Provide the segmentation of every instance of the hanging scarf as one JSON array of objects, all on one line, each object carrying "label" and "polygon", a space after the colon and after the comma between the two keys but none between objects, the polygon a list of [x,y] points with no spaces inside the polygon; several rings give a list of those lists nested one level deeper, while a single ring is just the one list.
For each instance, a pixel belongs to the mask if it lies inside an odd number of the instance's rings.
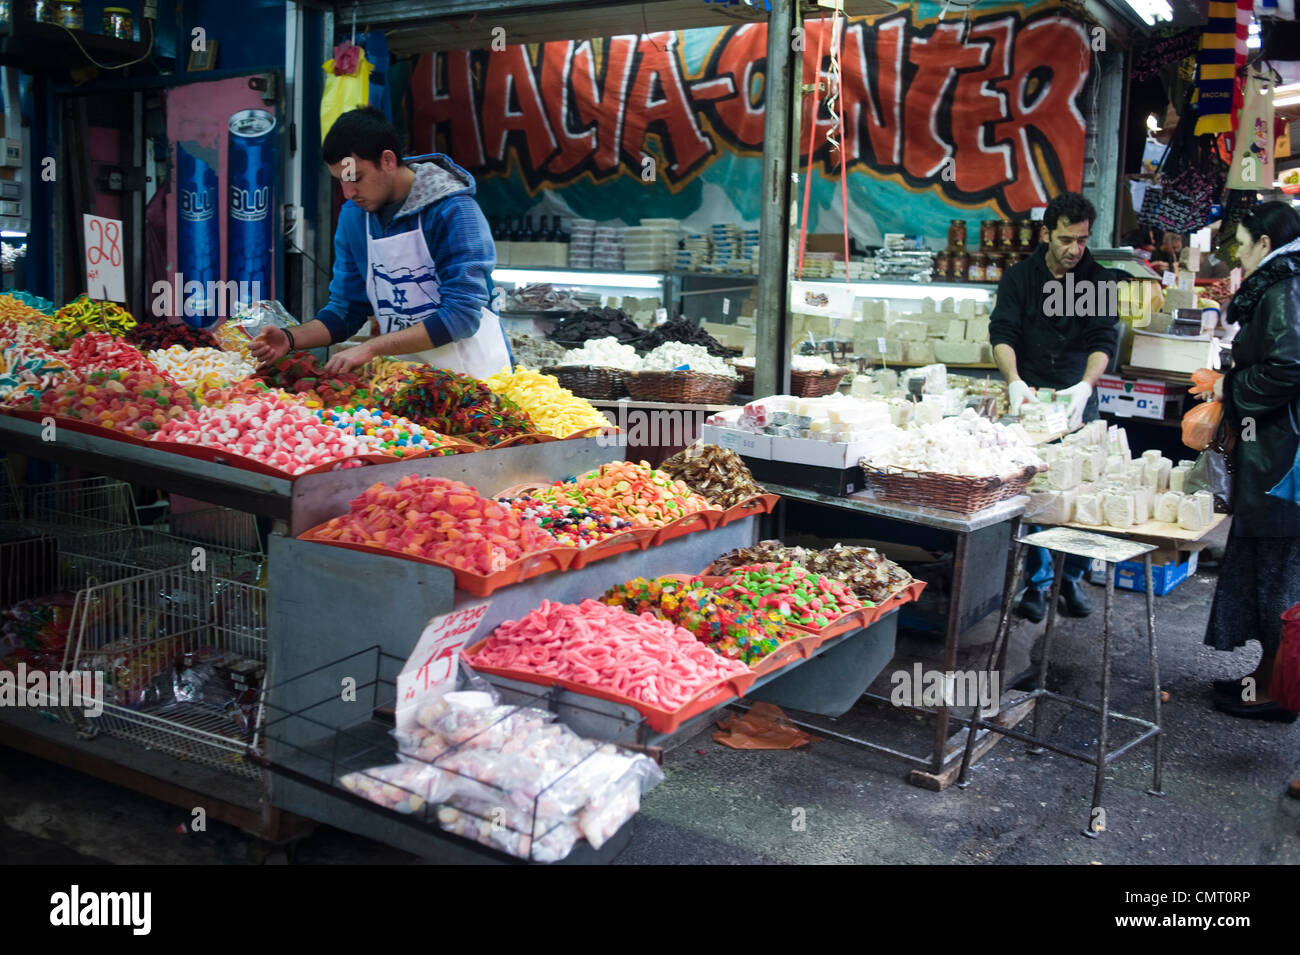
[{"label": "hanging scarf", "polygon": [[[1246,37],[1252,4],[1250,0],[1210,0],[1208,7],[1208,20],[1202,32],[1197,60],[1197,109],[1196,134],[1231,132],[1235,127],[1235,117],[1239,104],[1236,91],[1236,70],[1246,59]],[[1243,8],[1245,20],[1241,20]]]}]

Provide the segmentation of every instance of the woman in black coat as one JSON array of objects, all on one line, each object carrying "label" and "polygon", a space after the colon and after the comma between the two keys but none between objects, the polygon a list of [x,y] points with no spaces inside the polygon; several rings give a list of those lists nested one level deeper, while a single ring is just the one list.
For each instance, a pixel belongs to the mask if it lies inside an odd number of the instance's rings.
[{"label": "woman in black coat", "polygon": [[1225,419],[1240,437],[1233,452],[1232,526],[1213,601],[1205,642],[1218,650],[1233,650],[1254,638],[1264,649],[1256,671],[1238,680],[1215,680],[1216,708],[1236,716],[1293,722],[1298,714],[1281,708],[1268,695],[1273,663],[1281,640],[1281,613],[1300,602],[1300,506],[1267,493],[1292,469],[1300,439],[1300,214],[1286,202],[1263,202],[1248,212],[1237,229],[1244,280],[1228,307],[1228,321],[1242,325],[1232,347],[1234,366],[1216,386],[1215,395],[1223,398]]}]

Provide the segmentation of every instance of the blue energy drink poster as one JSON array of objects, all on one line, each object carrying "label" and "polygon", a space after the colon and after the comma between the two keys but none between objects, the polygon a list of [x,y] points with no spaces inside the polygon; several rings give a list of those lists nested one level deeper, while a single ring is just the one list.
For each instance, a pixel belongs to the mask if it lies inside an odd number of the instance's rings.
[{"label": "blue energy drink poster", "polygon": [[166,281],[155,282],[150,298],[154,316],[208,329],[239,312],[247,303],[275,298],[280,216],[277,188],[279,119],[274,108],[248,87],[247,77],[182,85],[167,92],[167,125],[171,149],[170,204]]}]

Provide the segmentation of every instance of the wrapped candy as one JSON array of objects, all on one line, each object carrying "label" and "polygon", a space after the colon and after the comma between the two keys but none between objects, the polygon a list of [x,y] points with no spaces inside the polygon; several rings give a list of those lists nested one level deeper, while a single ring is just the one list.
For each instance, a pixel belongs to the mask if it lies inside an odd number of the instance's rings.
[{"label": "wrapped candy", "polygon": [[683,482],[714,505],[725,509],[765,493],[765,489],[754,481],[751,472],[740,456],[733,451],[715,445],[697,442],[665,460],[660,468],[670,476]]}]

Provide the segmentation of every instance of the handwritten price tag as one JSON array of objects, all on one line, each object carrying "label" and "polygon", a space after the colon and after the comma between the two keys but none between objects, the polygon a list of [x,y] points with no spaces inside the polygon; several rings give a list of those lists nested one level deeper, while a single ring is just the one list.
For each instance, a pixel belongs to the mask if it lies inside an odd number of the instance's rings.
[{"label": "handwritten price tag", "polygon": [[490,601],[485,599],[471,602],[450,613],[431,618],[397,678],[397,702],[396,722],[399,729],[411,729],[415,724],[415,714],[425,700],[455,688],[458,661],[463,648],[472,644],[475,633],[489,609]]},{"label": "handwritten price tag", "polygon": [[85,263],[88,296],[93,299],[126,303],[125,288],[122,222],[119,220],[83,214]]}]

